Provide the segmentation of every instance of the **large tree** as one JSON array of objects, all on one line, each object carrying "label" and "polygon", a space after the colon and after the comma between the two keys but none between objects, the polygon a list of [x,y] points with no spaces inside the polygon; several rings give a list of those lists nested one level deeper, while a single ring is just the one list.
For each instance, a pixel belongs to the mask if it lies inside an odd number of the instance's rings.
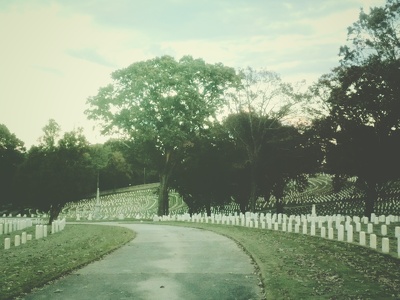
[{"label": "large tree", "polygon": [[24,143],[16,137],[16,135],[10,132],[6,126],[0,123],[0,189],[1,193],[0,200],[0,207],[5,204],[10,204],[15,201],[14,178],[16,174],[18,166],[23,162],[25,153]]},{"label": "large tree", "polygon": [[243,111],[236,114],[230,114],[224,121],[224,126],[232,139],[236,149],[242,155],[237,155],[235,164],[234,172],[238,178],[248,177],[248,179],[242,182],[242,185],[238,186],[236,200],[241,205],[241,209],[255,211],[256,200],[260,194],[260,177],[262,165],[262,154],[264,146],[268,140],[272,139],[277,129],[281,127],[281,122],[274,118],[270,118],[267,116],[261,116],[253,112],[245,112]]},{"label": "large tree", "polygon": [[212,206],[222,206],[231,202],[232,189],[232,178],[231,174],[232,162],[232,155],[235,150],[226,134],[222,129],[220,124],[216,123],[204,135],[198,136],[194,139],[191,147],[187,147],[185,157],[177,166],[176,171],[173,175],[171,185],[181,195],[188,206],[190,213],[200,212],[204,210],[210,215]]},{"label": "large tree", "polygon": [[368,14],[361,10],[358,20],[349,28],[348,35],[349,44],[341,48],[341,64],[329,75],[322,78],[314,91],[329,91],[327,99],[329,110],[328,115],[315,122],[324,148],[327,154],[327,167],[330,172],[344,176],[357,176],[359,185],[366,193],[365,215],[369,217],[374,210],[374,202],[389,182],[400,177],[400,160],[398,154],[400,150],[400,67],[400,1],[388,0],[385,6],[372,8]]},{"label": "large tree", "polygon": [[190,56],[186,56],[177,61],[169,56],[162,56],[150,60],[134,63],[128,67],[112,73],[113,83],[101,88],[97,95],[88,98],[88,103],[90,107],[87,111],[88,118],[103,121],[104,132],[119,131],[133,138],[138,143],[142,142],[151,146],[149,153],[153,155],[152,159],[158,162],[158,166],[160,182],[158,208],[158,215],[168,215],[168,189],[170,177],[175,165],[181,160],[184,148],[188,146],[196,132],[206,128],[224,101],[223,97],[226,90],[236,84],[238,79],[234,69],[226,67],[221,64],[207,64],[201,59],[194,59]]},{"label": "large tree", "polygon": [[274,196],[276,200],[276,207],[277,213],[284,213],[284,198],[295,189],[302,192],[308,185],[308,176],[314,174],[318,169],[322,159],[322,155],[319,147],[309,143],[309,135],[292,126],[282,126],[276,128],[264,145],[262,149],[260,175],[260,187],[265,200],[268,201],[270,195]]},{"label": "large tree", "polygon": [[234,138],[242,145],[246,152],[250,181],[249,210],[255,211],[258,187],[257,184],[257,171],[261,149],[263,144],[268,137],[268,131],[280,122],[290,122],[290,119],[294,117],[299,97],[292,85],[283,82],[278,74],[264,69],[256,70],[249,68],[240,70],[241,80],[241,84],[240,88],[229,94],[228,110],[231,115],[224,123]]},{"label": "large tree", "polygon": [[[56,139],[42,139],[42,143],[38,146],[33,146],[28,152],[26,161],[21,165],[18,178],[20,185],[24,187],[21,202],[26,208],[38,209],[50,213],[49,224],[58,216],[61,210],[66,203],[72,201],[76,201],[87,195],[92,189],[94,182],[95,172],[90,157],[88,143],[83,135],[81,130],[74,130],[63,135],[61,139],[56,142]],[[44,127],[45,137],[49,128],[56,128],[56,122],[51,122]],[[52,131],[54,136],[59,133],[59,130]]]}]

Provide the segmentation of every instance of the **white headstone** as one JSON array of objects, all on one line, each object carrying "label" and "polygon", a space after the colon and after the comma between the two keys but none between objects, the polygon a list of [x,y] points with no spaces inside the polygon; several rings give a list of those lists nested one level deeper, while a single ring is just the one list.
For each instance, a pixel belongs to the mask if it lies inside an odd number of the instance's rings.
[{"label": "white headstone", "polygon": [[400,226],[396,226],[395,229],[395,237],[399,238],[400,236]]},{"label": "white headstone", "polygon": [[347,232],[347,242],[352,243],[353,241],[353,227],[352,225],[348,225]]},{"label": "white headstone", "polygon": [[303,221],[302,232],[303,234],[307,234],[308,232],[307,224],[308,225],[307,221],[306,220],[304,223]]},{"label": "white headstone", "polygon": [[35,239],[39,239],[43,237],[42,235],[43,233],[42,225],[36,225],[35,230]]},{"label": "white headstone", "polygon": [[27,236],[26,232],[22,232],[21,237],[21,244],[25,244],[27,240]]},{"label": "white headstone", "polygon": [[16,246],[20,246],[21,242],[21,240],[20,235],[15,235],[15,239],[14,244]]},{"label": "white headstone", "polygon": [[382,238],[382,252],[385,253],[389,253],[389,238]]},{"label": "white headstone", "polygon": [[360,244],[361,245],[365,246],[366,244],[366,233],[364,231],[360,231],[360,236],[359,240]]},{"label": "white headstone", "polygon": [[10,238],[5,238],[4,243],[4,248],[5,250],[10,249],[11,243],[11,242]]},{"label": "white headstone", "polygon": [[371,234],[372,232],[373,234],[373,224],[372,223],[368,223],[367,228],[367,233]]},{"label": "white headstone", "polygon": [[397,238],[398,244],[398,248],[397,246],[398,250],[398,257],[400,257],[400,237]]},{"label": "white headstone", "polygon": [[316,232],[314,223],[312,223],[311,227],[310,231],[311,229],[310,233],[312,236],[316,236],[315,235]]},{"label": "white headstone", "polygon": [[326,237],[326,228],[325,227],[321,227],[321,237],[324,238]]},{"label": "white headstone", "polygon": [[384,236],[388,235],[387,234],[387,225],[381,225],[381,234]]},{"label": "white headstone", "polygon": [[338,234],[338,241],[343,241],[344,239],[344,225],[339,225]]},{"label": "white headstone", "polygon": [[370,247],[374,249],[378,248],[377,247],[377,238],[375,234],[371,234],[370,237]]},{"label": "white headstone", "polygon": [[274,230],[279,230],[279,225],[276,221],[274,224]]},{"label": "white headstone", "polygon": [[338,234],[338,241],[343,241],[344,239],[344,225],[339,225]]}]

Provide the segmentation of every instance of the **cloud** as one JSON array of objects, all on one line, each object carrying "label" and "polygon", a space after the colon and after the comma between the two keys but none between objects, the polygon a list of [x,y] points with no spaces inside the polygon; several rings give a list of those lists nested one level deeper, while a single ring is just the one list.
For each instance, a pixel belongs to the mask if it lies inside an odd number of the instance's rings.
[{"label": "cloud", "polygon": [[55,68],[48,67],[44,66],[34,65],[33,68],[41,71],[46,73],[50,73],[51,75],[62,76],[64,75],[64,72],[62,70]]},{"label": "cloud", "polygon": [[116,68],[116,64],[112,63],[107,59],[101,55],[94,49],[86,48],[82,48],[84,49],[70,49],[66,50],[66,53],[71,56],[75,58],[86,60],[86,61],[99,64],[108,67]]},{"label": "cloud", "polygon": [[358,17],[359,8],[385,4],[383,0],[288,0],[284,1],[264,0],[204,0],[200,1],[182,0],[120,0],[116,1],[100,0],[56,0],[0,1],[0,33],[2,45],[0,49],[0,81],[2,85],[0,92],[0,120],[22,140],[30,145],[35,143],[48,119],[53,117],[66,131],[81,125],[87,126],[88,122],[83,114],[87,97],[95,95],[100,87],[110,82],[110,74],[116,69],[126,67],[132,63],[167,54],[179,58],[185,55],[202,58],[209,63],[221,62],[225,65],[238,68],[250,66],[254,68],[263,67],[281,74],[285,81],[306,79],[310,83],[338,63],[338,47],[346,42],[346,27],[352,24]]}]

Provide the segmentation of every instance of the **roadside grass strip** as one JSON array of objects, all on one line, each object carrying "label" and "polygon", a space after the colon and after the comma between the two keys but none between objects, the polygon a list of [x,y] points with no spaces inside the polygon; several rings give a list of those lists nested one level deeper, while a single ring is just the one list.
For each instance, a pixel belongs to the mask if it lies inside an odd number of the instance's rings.
[{"label": "roadside grass strip", "polygon": [[224,226],[202,223],[172,222],[162,222],[163,225],[167,224],[199,228],[213,231],[231,238],[240,244],[254,260],[258,266],[265,291],[266,299],[400,299],[400,259],[396,258],[391,255],[377,252],[365,247],[354,244],[329,240],[314,236],[278,231],[235,226]]},{"label": "roadside grass strip", "polygon": [[[74,225],[68,224],[63,231],[58,234],[50,235],[43,239],[34,239],[22,245],[5,250],[3,246],[0,250],[0,264],[1,268],[0,275],[0,299],[9,299],[30,291],[34,288],[40,287],[51,281],[69,273],[70,272],[100,258],[133,239],[135,235],[133,231],[125,228],[113,226],[89,225]],[[12,241],[14,236],[21,233],[17,231],[7,235]],[[31,228],[27,231],[33,233],[34,229]]]}]

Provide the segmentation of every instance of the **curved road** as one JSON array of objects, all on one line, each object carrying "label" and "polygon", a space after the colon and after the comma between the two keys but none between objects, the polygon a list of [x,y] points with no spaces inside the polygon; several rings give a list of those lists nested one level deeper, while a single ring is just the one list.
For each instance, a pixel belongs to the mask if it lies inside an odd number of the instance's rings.
[{"label": "curved road", "polygon": [[102,259],[74,272],[67,276],[28,295],[24,299],[138,299],[153,300],[164,299],[168,300],[179,299],[230,299],[261,299],[261,293],[251,260],[232,240],[212,232],[191,228],[164,225],[103,223],[101,224],[123,226],[134,230],[137,234],[136,238],[124,246]]}]

